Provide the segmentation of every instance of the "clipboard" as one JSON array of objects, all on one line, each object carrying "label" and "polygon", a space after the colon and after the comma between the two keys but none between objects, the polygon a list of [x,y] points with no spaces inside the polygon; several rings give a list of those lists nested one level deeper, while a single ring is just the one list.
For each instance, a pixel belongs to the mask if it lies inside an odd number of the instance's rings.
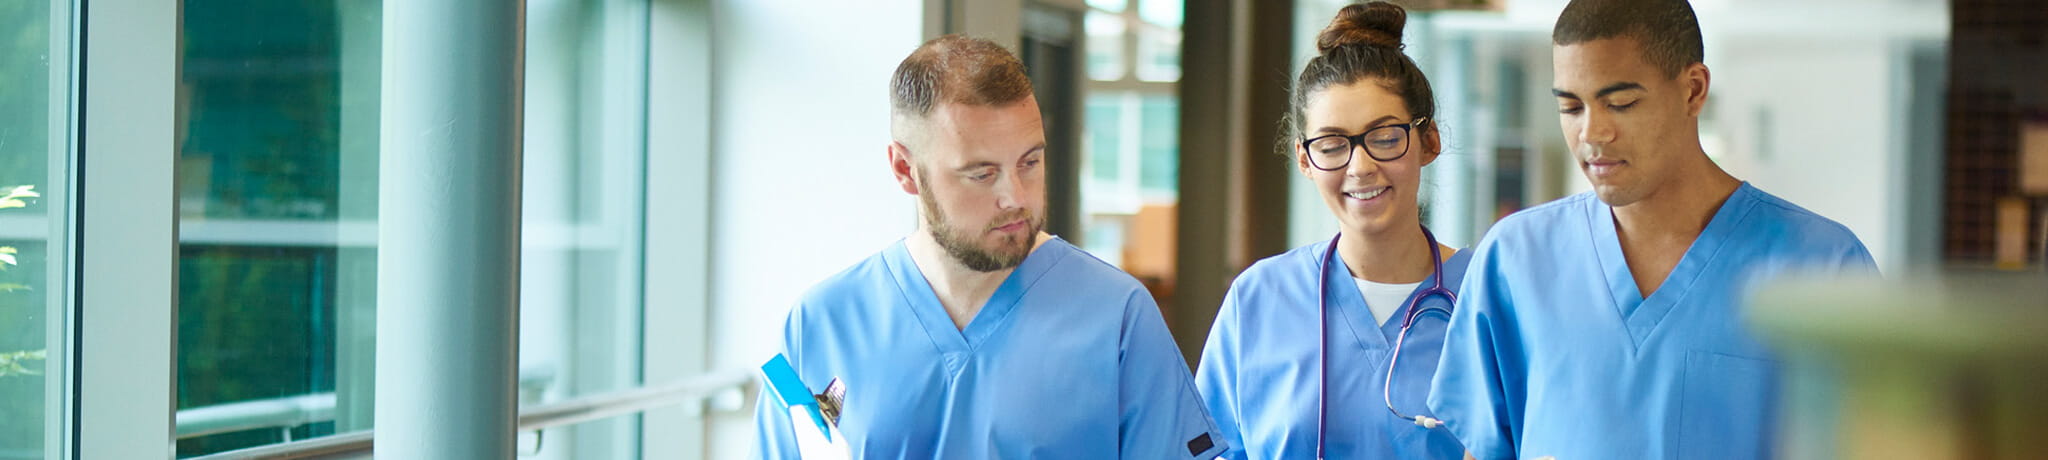
[{"label": "clipboard", "polygon": [[831,436],[839,414],[839,409],[844,397],[844,385],[836,378],[829,383],[825,394],[813,394],[802,381],[797,372],[784,355],[777,354],[761,366],[761,375],[766,383],[765,389],[773,394],[786,409],[802,407],[828,441],[832,441]]}]

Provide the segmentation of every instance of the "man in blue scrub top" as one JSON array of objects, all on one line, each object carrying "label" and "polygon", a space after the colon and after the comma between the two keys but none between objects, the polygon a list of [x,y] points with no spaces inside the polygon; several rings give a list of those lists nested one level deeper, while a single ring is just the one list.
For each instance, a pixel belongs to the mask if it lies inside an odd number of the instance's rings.
[{"label": "man in blue scrub top", "polygon": [[[923,44],[900,64],[891,80],[893,142],[887,147],[889,165],[901,189],[921,202],[921,223],[911,235],[812,288],[790,312],[784,331],[784,354],[814,393],[836,377],[847,386],[839,427],[854,458],[1139,458],[1144,459],[1211,458],[1224,447],[1196,392],[1188,369],[1152,298],[1137,280],[1042,230],[1045,211],[1044,138],[1039,109],[1022,65],[1010,52],[986,40],[947,35]],[[789,413],[765,392],[757,403],[756,455],[762,458],[798,458]],[[791,140],[799,150],[809,141]]]},{"label": "man in blue scrub top", "polygon": [[1707,102],[1710,74],[1702,59],[1702,42],[1693,10],[1682,0],[1575,0],[1565,7],[1554,29],[1554,89],[1564,135],[1593,191],[1524,210],[1499,221],[1475,249],[1446,340],[1428,404],[1476,459],[1554,456],[1561,459],[1764,458],[1772,457],[1777,381],[1774,356],[1745,326],[1739,303],[1756,283],[1790,271],[1871,272],[1876,268],[1867,250],[1847,227],[1730,177],[1702,152],[1697,119]]}]

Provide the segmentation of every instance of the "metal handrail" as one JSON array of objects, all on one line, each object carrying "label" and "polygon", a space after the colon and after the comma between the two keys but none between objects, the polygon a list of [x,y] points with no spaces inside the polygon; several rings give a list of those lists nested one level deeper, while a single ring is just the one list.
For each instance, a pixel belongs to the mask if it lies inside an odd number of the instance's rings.
[{"label": "metal handrail", "polygon": [[373,431],[363,430],[291,442],[254,447],[196,457],[190,460],[254,459],[275,460],[304,460],[337,458],[358,458],[372,453]]},{"label": "metal handrail", "polygon": [[712,398],[723,392],[736,391],[753,380],[751,373],[734,371],[700,375],[660,384],[570,399],[520,408],[517,426],[520,431],[531,431],[574,424],[621,415],[636,413],[671,405]]},{"label": "metal handrail", "polygon": [[[271,428],[289,430],[297,426],[336,420],[337,397],[335,393],[327,392],[279,398],[236,402],[176,411],[175,417],[175,439],[184,439],[226,433]],[[535,366],[521,370],[519,386],[523,394],[528,391],[543,391],[553,383],[557,374],[552,366]]]},{"label": "metal handrail", "polygon": [[[536,431],[697,401],[711,400],[722,410],[737,410],[744,405],[743,389],[754,380],[751,373],[743,371],[724,371],[695,376],[661,384],[568,399],[558,402],[522,407],[519,412],[517,430],[522,431]],[[196,457],[190,460],[242,460],[246,459],[291,460],[333,458],[351,458],[373,453],[374,447],[373,429],[304,440],[249,448]]]},{"label": "metal handrail", "polygon": [[231,403],[176,411],[175,417],[175,438],[180,439],[264,428],[290,427],[333,420],[335,416],[336,395],[330,392],[264,400]]}]

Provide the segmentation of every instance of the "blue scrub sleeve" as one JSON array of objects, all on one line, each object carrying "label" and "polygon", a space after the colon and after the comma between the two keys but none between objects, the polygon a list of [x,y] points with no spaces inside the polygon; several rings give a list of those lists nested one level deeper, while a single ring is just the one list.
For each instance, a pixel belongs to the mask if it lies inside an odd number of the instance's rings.
[{"label": "blue scrub sleeve", "polygon": [[1838,267],[1844,271],[1852,273],[1865,273],[1873,275],[1881,274],[1872,256],[1866,247],[1859,240],[1841,257]]},{"label": "blue scrub sleeve", "polygon": [[[791,425],[787,408],[763,385],[756,402],[754,422],[755,426],[753,459],[773,459],[800,460],[800,455]],[[797,310],[793,308],[785,323],[783,345],[781,351],[794,367],[801,369],[801,358],[792,352],[801,348],[796,346],[800,338],[797,328]]]},{"label": "blue scrub sleeve", "polygon": [[1155,301],[1144,290],[1137,290],[1125,304],[1121,341],[1118,398],[1121,417],[1119,429],[1121,459],[1210,459],[1222,452],[1226,445],[1199,397],[1185,361],[1163,320]]},{"label": "blue scrub sleeve", "polygon": [[1237,377],[1239,373],[1239,309],[1236,299],[1238,290],[1234,288],[1228,291],[1207,339],[1196,374],[1196,386],[1216,424],[1223,442],[1228,447],[1219,458],[1243,460],[1247,455],[1240,427]]},{"label": "blue scrub sleeve", "polygon": [[1508,287],[1500,278],[1493,275],[1501,264],[1491,237],[1475,251],[1459,290],[1461,294],[1447,329],[1443,347],[1427,405],[1475,459],[1516,459],[1516,448],[1521,428],[1521,410],[1524,392],[1524,365],[1519,352],[1520,343],[1510,320],[1513,307]]}]

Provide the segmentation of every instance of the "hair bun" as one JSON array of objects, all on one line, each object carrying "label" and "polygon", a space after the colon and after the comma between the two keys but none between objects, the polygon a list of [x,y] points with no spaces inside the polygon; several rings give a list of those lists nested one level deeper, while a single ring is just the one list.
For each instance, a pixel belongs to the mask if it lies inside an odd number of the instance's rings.
[{"label": "hair bun", "polygon": [[1374,1],[1369,3],[1348,5],[1341,9],[1329,25],[1318,35],[1316,45],[1319,53],[1326,54],[1339,47],[1359,45],[1399,49],[1403,47],[1401,40],[1406,18],[1406,11],[1398,5],[1382,1]]}]

